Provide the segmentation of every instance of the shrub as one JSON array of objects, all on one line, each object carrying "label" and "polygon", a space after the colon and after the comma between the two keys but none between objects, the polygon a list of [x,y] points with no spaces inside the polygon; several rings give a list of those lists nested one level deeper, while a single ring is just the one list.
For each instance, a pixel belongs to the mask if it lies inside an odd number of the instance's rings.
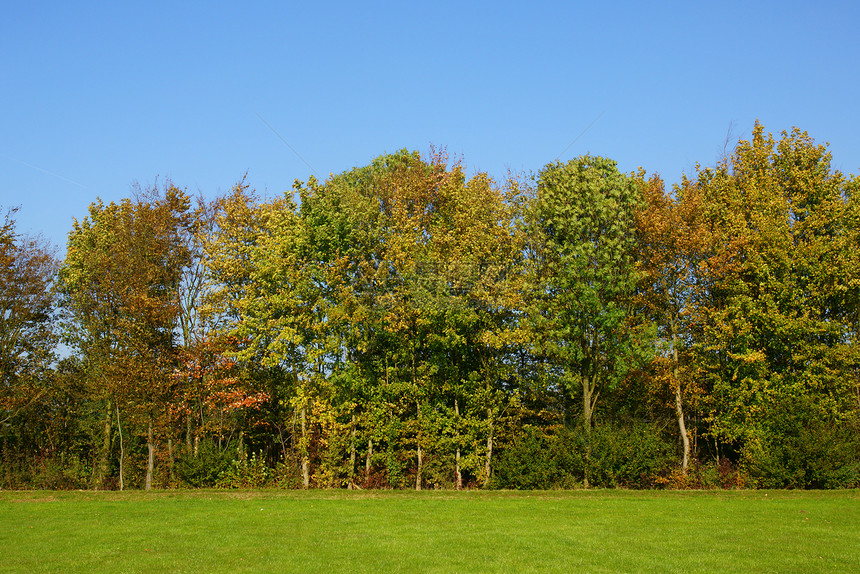
[{"label": "shrub", "polygon": [[231,462],[227,469],[221,472],[215,485],[220,488],[261,488],[268,484],[271,474],[270,470],[266,465],[261,452],[259,456],[255,453],[252,453],[250,458],[244,456]]},{"label": "shrub", "polygon": [[275,488],[290,489],[298,489],[302,487],[302,477],[299,463],[293,459],[288,459],[277,462],[274,468],[270,470],[270,482]]},{"label": "shrub", "polygon": [[494,488],[523,489],[547,489],[573,486],[575,482],[573,469],[576,465],[574,460],[577,450],[566,443],[567,433],[561,429],[561,434],[548,434],[542,429],[528,425],[522,428],[515,436],[513,442],[502,451],[496,463],[494,474],[491,484]]},{"label": "shrub", "polygon": [[228,448],[222,451],[213,441],[205,440],[199,443],[197,454],[189,451],[184,451],[177,461],[174,470],[177,476],[185,483],[193,487],[211,487],[216,486],[219,476],[229,468],[234,449]]},{"label": "shrub", "polygon": [[532,489],[571,488],[583,483],[587,475],[590,487],[654,487],[660,476],[666,474],[676,459],[674,444],[665,439],[657,426],[646,424],[634,424],[630,426],[602,425],[596,426],[588,435],[580,429],[549,428],[555,433],[547,433],[538,428],[525,426],[502,452],[497,463],[493,484],[495,488]]},{"label": "shrub", "polygon": [[747,476],[725,456],[718,460],[714,460],[702,463],[696,459],[691,460],[685,473],[678,465],[656,479],[656,483],[663,487],[671,489],[721,489],[744,488],[748,482]]},{"label": "shrub", "polygon": [[37,489],[56,490],[85,489],[89,476],[89,469],[75,456],[61,456],[59,457],[45,457],[34,461],[34,467],[32,487]]},{"label": "shrub", "polygon": [[[605,424],[595,427],[591,433],[591,457],[583,457],[591,486],[612,487],[634,487],[647,488],[655,486],[659,475],[663,474],[672,466],[676,459],[676,446],[664,437],[660,428],[653,424],[635,423],[629,426],[618,426],[611,424]],[[577,441],[583,445],[578,448],[586,449],[584,437]]]},{"label": "shrub", "polygon": [[748,442],[743,451],[743,463],[757,486],[769,488],[848,488],[860,486],[860,442],[856,420],[837,421],[821,413],[808,397],[784,399],[774,404],[767,414],[765,425],[760,434]]},{"label": "shrub", "polygon": [[77,455],[63,453],[52,455],[29,455],[3,450],[0,459],[0,488],[22,489],[68,490],[86,488],[91,470],[80,459]]}]

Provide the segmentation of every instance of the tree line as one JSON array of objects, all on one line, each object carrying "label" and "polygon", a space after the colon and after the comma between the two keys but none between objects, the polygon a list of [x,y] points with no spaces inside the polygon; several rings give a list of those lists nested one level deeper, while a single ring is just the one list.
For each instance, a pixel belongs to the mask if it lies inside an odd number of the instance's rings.
[{"label": "tree line", "polygon": [[372,488],[761,487],[824,488],[860,486],[860,198],[857,178],[833,170],[828,149],[797,129],[775,138],[756,123],[751,137],[713,167],[698,167],[669,190],[657,175],[621,173],[612,160],[588,155],[546,165],[537,175],[497,181],[438,151],[392,153],[322,181],[311,177],[278,198],[261,200],[243,181],[214,201],[193,197],[171,183],[139,190],[119,203],[96,201],[70,231],[64,260],[42,240],[19,236],[10,209],[0,230],[0,451],[2,488],[104,488],[199,487]]}]

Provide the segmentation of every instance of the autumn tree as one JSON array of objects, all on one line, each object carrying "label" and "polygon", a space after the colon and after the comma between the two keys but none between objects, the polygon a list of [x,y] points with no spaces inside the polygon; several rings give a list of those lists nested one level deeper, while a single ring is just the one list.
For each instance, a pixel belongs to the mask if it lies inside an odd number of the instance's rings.
[{"label": "autumn tree", "polygon": [[26,409],[41,399],[49,390],[50,370],[55,357],[56,333],[54,326],[55,300],[53,288],[57,265],[54,250],[41,239],[22,236],[17,233],[14,219],[15,209],[6,211],[0,230],[0,423],[4,428]]},{"label": "autumn tree", "polygon": [[[346,475],[353,478],[358,434],[365,435],[365,480],[369,479],[376,446],[383,440],[388,450],[408,447],[414,454],[417,489],[425,479],[424,461],[428,452],[437,460],[451,454],[455,474],[462,483],[459,452],[480,427],[487,443],[486,464],[479,470],[474,466],[477,452],[468,457],[473,473],[489,475],[492,448],[492,415],[498,408],[497,390],[501,362],[493,358],[505,344],[504,329],[510,330],[510,321],[488,318],[510,313],[507,301],[510,263],[519,251],[509,199],[482,173],[467,181],[459,164],[448,167],[444,153],[433,153],[427,158],[405,151],[376,158],[369,166],[357,168],[322,181],[298,185],[305,233],[303,267],[312,271],[323,311],[319,316],[328,335],[323,352],[330,396],[343,407],[353,409],[342,423],[351,435]],[[388,467],[390,480],[396,481],[400,471],[397,464]],[[477,389],[490,389],[480,399],[471,392],[478,381]],[[482,412],[471,424],[464,420]],[[398,457],[385,454],[389,464]]]},{"label": "autumn tree", "polygon": [[[430,223],[432,273],[425,277],[426,295],[438,313],[438,326],[430,338],[441,377],[441,385],[449,409],[453,401],[453,412],[448,417],[455,449],[456,487],[462,488],[461,449],[481,439],[484,444],[483,464],[479,467],[473,462],[467,466],[474,476],[481,476],[483,485],[488,486],[492,473],[494,447],[500,415],[517,398],[510,356],[524,341],[524,334],[519,320],[522,308],[523,281],[522,256],[524,235],[517,223],[521,214],[521,192],[515,181],[510,181],[502,188],[484,173],[479,173],[466,180],[461,166],[455,164],[445,185],[440,186],[436,215]],[[465,460],[475,461],[477,453],[473,451]]]},{"label": "autumn tree", "polygon": [[[802,131],[783,132],[778,142],[757,123],[750,141],[740,141],[732,156],[715,168],[700,170],[696,184],[701,191],[703,218],[711,238],[706,257],[699,266],[696,281],[699,299],[694,315],[698,376],[710,386],[712,434],[740,452],[749,469],[772,457],[782,431],[794,417],[805,416],[814,421],[826,421],[834,429],[857,407],[853,397],[858,356],[855,341],[857,288],[856,257],[856,181],[831,168],[829,152]],[[772,484],[791,484],[788,469],[776,471],[772,469],[759,472]]]},{"label": "autumn tree", "polygon": [[659,382],[666,380],[674,398],[674,411],[682,444],[682,470],[686,471],[691,455],[690,437],[686,424],[684,390],[690,383],[685,383],[686,373],[682,373],[682,357],[688,349],[691,341],[689,318],[694,303],[695,269],[708,240],[699,221],[700,201],[697,186],[685,178],[672,194],[667,191],[661,178],[654,176],[647,180],[641,172],[637,177],[643,199],[640,209],[636,211],[636,262],[642,277],[633,300],[639,311],[656,324],[658,346],[653,365],[652,377]]},{"label": "autumn tree", "polygon": [[301,432],[298,444],[303,485],[310,487],[309,431],[308,410],[318,378],[320,354],[314,350],[319,326],[315,322],[318,298],[312,279],[313,267],[305,264],[303,248],[305,234],[294,203],[286,196],[269,203],[259,203],[246,186],[239,184],[220,204],[216,219],[216,229],[205,246],[205,262],[210,274],[210,288],[206,296],[205,314],[213,325],[211,336],[224,343],[223,352],[248,373],[261,374],[267,380],[268,390],[264,392],[286,412],[274,414],[275,418],[294,412],[300,420]]},{"label": "autumn tree", "polygon": [[183,267],[188,263],[188,249],[182,238],[182,227],[189,225],[186,216],[190,200],[183,191],[169,184],[163,192],[152,189],[136,198],[108,204],[98,201],[90,206],[89,216],[75,223],[69,239],[66,259],[61,269],[61,284],[68,317],[68,339],[85,362],[92,394],[105,404],[105,430],[100,462],[94,465],[96,486],[104,479],[111,445],[111,418],[115,413],[120,447],[120,486],[123,482],[124,447],[121,427],[123,412],[132,424],[144,428],[148,453],[145,483],[147,489],[151,487],[157,427],[164,419],[171,383],[170,375],[176,364],[175,333],[179,312],[178,288]]}]

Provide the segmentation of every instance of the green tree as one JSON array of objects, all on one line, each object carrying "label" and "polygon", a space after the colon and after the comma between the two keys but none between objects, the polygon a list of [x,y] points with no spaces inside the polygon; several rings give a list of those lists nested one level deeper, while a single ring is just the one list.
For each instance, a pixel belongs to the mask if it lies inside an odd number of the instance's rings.
[{"label": "green tree", "polygon": [[331,383],[327,387],[332,407],[337,411],[335,417],[329,417],[329,426],[340,424],[348,438],[348,458],[343,474],[333,467],[335,456],[327,457],[329,481],[341,473],[349,488],[355,488],[359,441],[366,444],[364,482],[369,484],[375,445],[383,436],[387,410],[381,399],[384,389],[377,383],[385,378],[379,376],[380,351],[385,346],[379,336],[382,313],[378,303],[381,297],[384,266],[380,202],[372,190],[381,169],[377,161],[371,166],[356,168],[319,182],[313,178],[305,184],[297,181],[294,190],[300,197],[300,215],[306,235],[304,246],[304,264],[313,267],[314,282],[325,311],[321,316],[320,330],[325,332],[325,351],[320,355]]},{"label": "green tree", "polygon": [[579,393],[582,401],[581,422],[586,433],[590,432],[597,401],[603,388],[611,388],[633,367],[645,358],[651,342],[645,329],[639,330],[630,321],[630,299],[640,278],[634,262],[635,230],[635,213],[641,203],[639,189],[634,180],[618,171],[615,162],[600,157],[584,156],[563,164],[548,164],[539,174],[536,197],[527,214],[531,295],[529,310],[533,340],[537,349],[560,369],[563,383],[571,394]]}]

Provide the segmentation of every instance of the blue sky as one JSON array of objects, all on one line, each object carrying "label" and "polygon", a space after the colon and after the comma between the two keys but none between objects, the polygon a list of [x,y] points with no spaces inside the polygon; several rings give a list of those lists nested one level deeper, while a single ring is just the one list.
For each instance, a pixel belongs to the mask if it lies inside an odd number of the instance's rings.
[{"label": "blue sky", "polygon": [[[856,32],[860,6],[857,2],[676,2],[434,2],[196,3],[154,2],[5,3],[0,28],[0,207],[19,206],[18,231],[42,234],[62,247],[74,216],[81,219],[97,196],[108,202],[129,196],[134,181],[146,186],[168,178],[181,187],[213,197],[228,190],[247,173],[246,183],[269,196],[289,190],[294,180],[340,172],[402,147],[426,152],[433,143],[462,158],[470,171],[483,170],[501,180],[508,170],[530,173],[551,161],[591,153],[613,158],[625,172],[641,166],[673,183],[699,163],[711,166],[720,157],[726,137],[748,137],[757,118],[774,134],[797,125],[820,142],[830,142],[834,167],[853,174],[860,169],[860,36]],[[297,157],[269,126],[305,159]]]}]

